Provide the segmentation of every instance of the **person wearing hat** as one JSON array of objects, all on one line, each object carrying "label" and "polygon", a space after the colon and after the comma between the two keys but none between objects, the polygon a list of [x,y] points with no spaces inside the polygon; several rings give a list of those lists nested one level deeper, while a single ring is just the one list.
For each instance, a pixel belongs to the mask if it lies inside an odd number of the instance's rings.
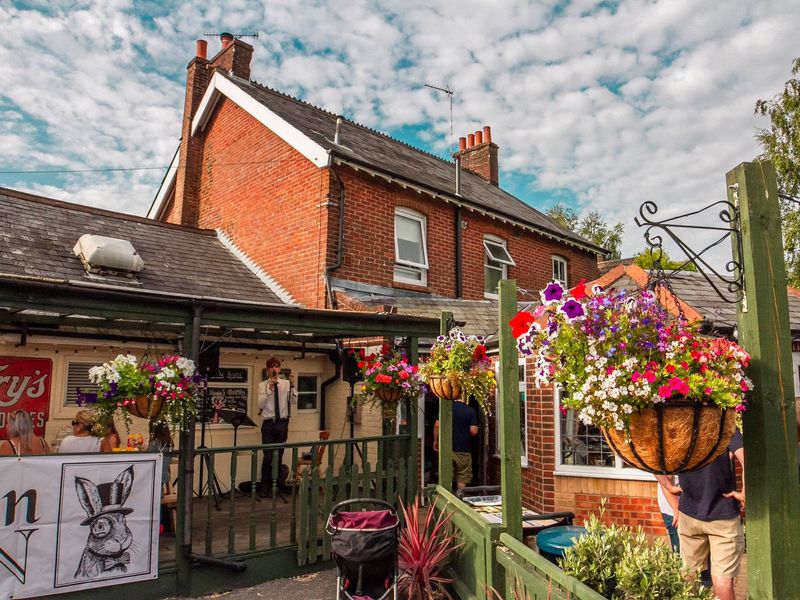
[{"label": "person wearing hat", "polygon": [[89,411],[81,410],[76,414],[71,423],[72,427],[72,434],[65,437],[61,442],[58,449],[59,454],[74,453],[96,453],[100,451],[101,442],[99,438],[92,435],[93,420]]},{"label": "person wearing hat", "polygon": [[[259,414],[262,419],[261,431],[263,444],[269,444],[286,443],[288,436],[288,424],[291,413],[291,401],[297,402],[297,393],[294,383],[294,376],[290,375],[288,380],[280,378],[281,362],[277,357],[270,357],[266,363],[268,378],[260,383],[258,387],[258,400]],[[261,473],[261,486],[262,492],[272,486],[272,450],[265,450]],[[279,452],[279,462],[278,469],[283,463],[283,448]]]}]

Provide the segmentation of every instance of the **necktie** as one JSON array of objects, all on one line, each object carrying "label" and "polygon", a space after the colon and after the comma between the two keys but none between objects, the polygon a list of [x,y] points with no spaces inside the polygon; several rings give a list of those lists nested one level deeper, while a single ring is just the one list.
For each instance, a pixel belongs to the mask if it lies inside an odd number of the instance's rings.
[{"label": "necktie", "polygon": [[275,381],[273,386],[274,402],[274,415],[276,420],[280,419],[279,395],[278,394],[278,383],[279,382]]}]

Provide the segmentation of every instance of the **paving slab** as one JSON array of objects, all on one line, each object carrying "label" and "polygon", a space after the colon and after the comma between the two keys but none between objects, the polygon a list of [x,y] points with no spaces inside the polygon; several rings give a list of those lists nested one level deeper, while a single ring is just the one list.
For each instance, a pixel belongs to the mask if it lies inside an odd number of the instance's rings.
[{"label": "paving slab", "polygon": [[[336,569],[326,570],[288,578],[273,580],[248,588],[244,588],[203,596],[194,597],[194,600],[297,600],[330,600],[336,597]],[[186,600],[185,597],[179,600]]]}]

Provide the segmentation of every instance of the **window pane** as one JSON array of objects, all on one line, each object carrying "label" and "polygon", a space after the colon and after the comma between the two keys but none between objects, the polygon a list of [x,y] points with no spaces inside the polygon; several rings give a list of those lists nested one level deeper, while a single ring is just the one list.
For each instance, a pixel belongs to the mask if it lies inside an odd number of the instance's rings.
[{"label": "window pane", "polygon": [[560,258],[553,257],[552,261],[553,271],[553,279],[560,282],[565,285],[567,285],[567,265],[566,261]]},{"label": "window pane", "polygon": [[606,443],[599,429],[593,426],[587,426],[578,420],[577,414],[570,409],[566,414],[562,413],[560,418],[561,430],[561,464],[571,465],[615,467],[614,454]]},{"label": "window pane", "polygon": [[422,241],[422,225],[419,221],[399,215],[395,216],[395,226],[397,239],[398,259],[416,263],[421,265],[425,263],[423,254]]},{"label": "window pane", "polygon": [[496,294],[498,293],[498,286],[499,282],[503,277],[503,270],[486,265],[484,271],[484,289],[485,293]]},{"label": "window pane", "polygon": [[298,376],[298,394],[297,405],[298,409],[308,409],[313,410],[317,408],[317,376]]},{"label": "window pane", "polygon": [[496,261],[500,263],[514,265],[513,260],[504,245],[491,240],[484,240],[484,247],[487,257],[493,261]]},{"label": "window pane", "polygon": [[394,275],[395,279],[401,278],[402,279],[411,280],[417,282],[423,282],[423,274],[421,269],[411,267],[401,266],[396,265],[394,271]]}]

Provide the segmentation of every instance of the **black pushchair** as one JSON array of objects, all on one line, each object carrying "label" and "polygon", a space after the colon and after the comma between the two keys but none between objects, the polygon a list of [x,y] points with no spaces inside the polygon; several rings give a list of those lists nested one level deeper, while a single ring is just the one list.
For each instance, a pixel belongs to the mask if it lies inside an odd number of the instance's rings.
[{"label": "black pushchair", "polygon": [[[397,574],[399,518],[392,505],[379,499],[364,498],[348,500],[333,506],[326,525],[326,531],[331,537],[333,557],[337,567],[337,600],[383,600],[391,597],[397,600]],[[362,504],[362,510],[357,512],[343,510],[353,504]],[[375,510],[363,510],[369,505]]]}]

